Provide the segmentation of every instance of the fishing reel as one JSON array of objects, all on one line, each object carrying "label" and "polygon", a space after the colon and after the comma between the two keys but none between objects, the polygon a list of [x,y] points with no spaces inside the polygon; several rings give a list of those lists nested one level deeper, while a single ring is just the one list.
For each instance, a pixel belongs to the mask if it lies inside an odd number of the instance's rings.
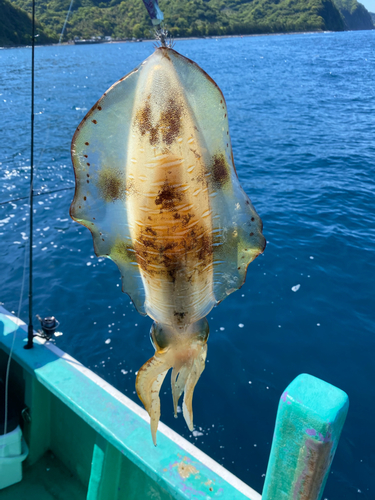
[{"label": "fishing reel", "polygon": [[37,317],[41,324],[41,329],[38,329],[38,333],[37,334],[38,336],[47,340],[50,341],[54,335],[58,336],[62,334],[60,332],[56,332],[56,330],[60,324],[60,323],[54,316],[42,318],[37,314],[36,317]]}]

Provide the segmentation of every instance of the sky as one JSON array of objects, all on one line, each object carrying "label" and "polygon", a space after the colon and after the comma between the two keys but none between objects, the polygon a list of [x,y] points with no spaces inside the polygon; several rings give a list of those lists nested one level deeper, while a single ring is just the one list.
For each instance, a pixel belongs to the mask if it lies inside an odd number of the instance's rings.
[{"label": "sky", "polygon": [[364,5],[369,12],[375,13],[375,0],[357,0]]}]

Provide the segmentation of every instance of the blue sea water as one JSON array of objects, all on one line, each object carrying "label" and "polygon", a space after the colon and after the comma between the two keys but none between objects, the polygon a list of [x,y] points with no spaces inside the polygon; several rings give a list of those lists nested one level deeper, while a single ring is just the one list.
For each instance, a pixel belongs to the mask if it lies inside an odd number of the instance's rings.
[{"label": "blue sea water", "polygon": [[[375,379],[374,255],[375,243],[375,31],[178,41],[175,49],[198,63],[220,86],[226,98],[235,162],[241,183],[264,222],[264,233],[268,242],[265,253],[250,265],[245,285],[208,314],[211,331],[206,369],[197,386],[194,397],[195,436],[188,431],[181,415],[175,421],[168,381],[162,388],[162,420],[258,491],[262,490],[279,396],[297,374],[308,372],[345,390],[350,398],[350,410],[323,498],[330,500],[375,499],[374,383]],[[95,257],[89,231],[71,221],[68,212],[73,190],[35,197],[34,234],[34,312],[43,315],[53,314],[60,320],[62,333],[56,344],[136,401],[135,373],[154,352],[149,339],[150,319],[139,316],[126,295],[121,294],[119,273],[113,262]],[[42,192],[75,185],[70,158],[70,142],[78,123],[107,88],[152,54],[152,43],[121,43],[91,46],[37,47],[36,52],[35,94],[35,191]],[[0,50],[0,107],[1,113],[0,178],[0,202],[27,196],[30,168],[30,48]],[[1,300],[9,310],[17,311],[20,294],[24,251],[28,244],[28,212],[27,199],[0,205]],[[21,318],[27,321],[27,293],[21,308]]]}]

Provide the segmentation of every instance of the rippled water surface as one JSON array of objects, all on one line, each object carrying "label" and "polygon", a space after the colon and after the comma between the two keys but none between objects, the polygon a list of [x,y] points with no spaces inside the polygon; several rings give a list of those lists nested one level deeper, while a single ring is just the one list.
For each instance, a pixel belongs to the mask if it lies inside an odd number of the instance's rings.
[{"label": "rippled water surface", "polygon": [[[294,377],[305,371],[346,390],[352,404],[324,495],[328,500],[374,499],[375,491],[374,411],[375,351],[374,284],[375,262],[375,32],[340,33],[182,41],[174,48],[200,64],[216,81],[226,97],[236,166],[242,184],[262,218],[268,243],[265,253],[250,265],[246,284],[212,311],[208,318],[211,328],[206,369],[196,388],[194,399],[195,436],[190,434],[182,418],[174,419],[168,381],[162,390],[162,420],[260,492],[263,486],[279,395]],[[57,338],[57,344],[137,402],[134,374],[154,352],[149,340],[150,319],[141,317],[120,290],[120,275],[113,262],[95,257],[89,231],[70,220],[68,212],[73,190],[38,196],[35,200],[35,223],[34,312],[43,315],[54,314],[60,321],[63,335]],[[36,49],[35,153],[36,173],[34,189],[39,193],[75,185],[69,152],[71,138],[80,120],[108,87],[143,61],[153,50],[151,42],[89,46],[40,47]],[[0,178],[0,202],[27,196],[30,159],[30,49],[0,50],[0,107],[1,111]],[[24,251],[28,241],[28,212],[27,199],[0,205],[1,268],[1,299],[9,310],[16,311],[20,294]],[[20,316],[27,321],[26,293]]]}]

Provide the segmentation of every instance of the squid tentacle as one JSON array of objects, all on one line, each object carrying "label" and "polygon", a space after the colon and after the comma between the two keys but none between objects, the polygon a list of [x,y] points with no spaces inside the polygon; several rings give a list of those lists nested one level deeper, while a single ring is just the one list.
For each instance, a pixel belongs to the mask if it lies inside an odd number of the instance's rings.
[{"label": "squid tentacle", "polygon": [[197,383],[205,367],[205,363],[207,352],[207,345],[205,344],[194,361],[184,388],[183,411],[183,415],[187,425],[190,431],[193,431],[194,427],[193,422],[193,415],[192,402],[194,390]]},{"label": "squid tentacle", "polygon": [[138,372],[136,380],[136,391],[151,419],[151,431],[154,444],[156,447],[156,434],[160,417],[160,399],[159,394],[161,386],[168,371],[171,367],[169,356],[164,352],[158,352],[142,366]]},{"label": "squid tentacle", "polygon": [[[191,366],[183,365],[178,373],[175,367],[172,371],[171,384],[174,410],[174,414],[177,419],[177,408],[179,399],[183,393],[186,382],[189,376]],[[178,379],[176,380],[177,375],[178,375]]]},{"label": "squid tentacle", "polygon": [[156,445],[156,434],[160,417],[160,399],[159,395],[162,384],[169,369],[172,368],[171,377],[171,384],[175,417],[177,417],[177,407],[180,396],[184,393],[183,408],[183,415],[190,430],[193,430],[193,421],[192,400],[195,387],[204,369],[207,352],[208,324],[206,320],[196,324],[193,330],[181,335],[159,324],[154,323],[151,330],[151,338],[156,351],[154,356],[141,367],[137,375],[136,384],[137,393],[150,417],[151,421],[151,431],[154,444]]}]

